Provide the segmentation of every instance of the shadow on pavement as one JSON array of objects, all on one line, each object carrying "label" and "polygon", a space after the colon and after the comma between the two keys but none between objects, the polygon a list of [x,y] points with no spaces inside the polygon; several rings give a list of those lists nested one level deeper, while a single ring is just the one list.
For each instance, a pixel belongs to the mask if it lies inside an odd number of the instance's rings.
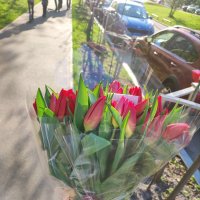
[{"label": "shadow on pavement", "polygon": [[1,33],[0,34],[0,39],[6,38],[12,36],[10,35],[16,34],[14,35],[21,33],[23,31],[27,31],[34,28],[38,25],[42,24],[48,20],[49,18],[53,18],[62,17],[66,15],[67,14],[67,10],[62,10],[59,12],[57,12],[53,10],[49,9],[46,17],[39,17],[35,18],[32,22],[27,21],[27,22],[18,26],[11,24],[9,29],[4,31]]}]

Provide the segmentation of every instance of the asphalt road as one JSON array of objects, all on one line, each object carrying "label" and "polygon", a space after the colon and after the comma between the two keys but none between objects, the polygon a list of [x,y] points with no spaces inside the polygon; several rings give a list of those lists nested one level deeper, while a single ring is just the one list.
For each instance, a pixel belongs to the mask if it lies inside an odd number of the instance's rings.
[{"label": "asphalt road", "polygon": [[[28,15],[24,14],[13,23],[0,31],[0,123],[0,200],[60,200],[55,196],[54,187],[50,187],[50,182],[47,178],[39,161],[34,138],[33,128],[28,115],[26,97],[28,95],[32,97],[36,94],[37,87],[43,87],[46,83],[57,90],[63,87],[68,88],[72,88],[72,40],[71,11],[66,11],[65,4],[63,9],[59,12],[54,12],[54,1],[49,1],[49,8],[47,18],[42,18],[42,8],[41,4],[37,5],[35,9],[35,19],[33,23],[27,23]],[[33,98],[28,102],[28,106],[32,107]]]},{"label": "asphalt road", "polygon": [[166,28],[167,26],[164,25],[159,23],[154,20],[153,22],[154,24],[155,32],[157,32]]}]

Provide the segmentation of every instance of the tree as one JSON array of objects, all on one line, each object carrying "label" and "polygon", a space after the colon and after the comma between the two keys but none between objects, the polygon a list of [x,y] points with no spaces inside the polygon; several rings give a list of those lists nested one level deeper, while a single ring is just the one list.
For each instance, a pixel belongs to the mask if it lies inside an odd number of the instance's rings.
[{"label": "tree", "polygon": [[185,2],[184,0],[166,0],[166,2],[169,6],[171,9],[169,15],[169,17],[173,17],[176,10],[182,6]]}]

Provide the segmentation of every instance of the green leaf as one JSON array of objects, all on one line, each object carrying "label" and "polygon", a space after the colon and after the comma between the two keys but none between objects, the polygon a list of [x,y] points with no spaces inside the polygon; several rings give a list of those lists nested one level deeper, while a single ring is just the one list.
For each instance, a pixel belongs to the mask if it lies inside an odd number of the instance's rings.
[{"label": "green leaf", "polygon": [[84,130],[83,126],[83,122],[84,118],[85,115],[88,110],[89,105],[88,104],[88,90],[86,86],[81,75],[80,76],[78,89],[78,93],[77,95],[75,108],[74,117],[74,122],[77,128],[82,131]]},{"label": "green leaf", "polygon": [[150,107],[149,104],[147,104],[143,113],[141,117],[140,118],[139,123],[138,121],[137,125],[143,125],[145,121],[149,108]]},{"label": "green leaf", "polygon": [[128,90],[128,85],[125,85],[123,89],[123,94],[127,94]]},{"label": "green leaf", "polygon": [[95,88],[94,87],[93,93],[97,99],[99,98],[100,88],[102,85],[100,82]]},{"label": "green leaf", "polygon": [[50,93],[48,88],[46,84],[45,87],[45,101],[48,108],[50,104],[51,93]]},{"label": "green leaf", "polygon": [[104,179],[106,175],[108,167],[109,162],[108,159],[111,148],[110,144],[109,146],[103,149],[98,152],[97,151],[97,155],[100,171],[101,179]]},{"label": "green leaf", "polygon": [[45,108],[44,111],[45,116],[49,117],[53,117],[55,115],[53,111],[52,112],[49,108]]},{"label": "green leaf", "polygon": [[109,91],[109,83],[107,82],[105,90],[105,94],[107,95]]},{"label": "green leaf", "polygon": [[106,139],[110,139],[112,132],[112,122],[111,124],[112,115],[108,108],[108,106],[106,105],[104,110],[103,117],[100,123],[98,131],[99,136]]},{"label": "green leaf", "polygon": [[109,146],[110,145],[111,145],[110,141],[107,140],[96,135],[92,133],[89,133],[91,134],[85,136],[82,140],[81,142],[83,147],[83,150],[84,154],[88,156],[98,152],[103,149]]},{"label": "green leaf", "polygon": [[130,116],[130,112],[129,112],[124,119],[122,123],[122,125],[120,131],[120,137],[118,143],[117,149],[116,151],[114,160],[112,166],[112,173],[114,173],[117,169],[119,167],[120,161],[121,161],[125,151],[125,146],[124,141],[126,128],[128,121],[128,120]]},{"label": "green leaf", "polygon": [[90,106],[94,104],[97,100],[98,99],[94,94],[92,91],[88,90],[89,97],[90,105]]},{"label": "green leaf", "polygon": [[46,104],[41,91],[39,87],[37,92],[36,99],[36,103],[37,109],[38,117],[42,117],[44,113],[44,109],[46,108]]},{"label": "green leaf", "polygon": [[177,109],[178,103],[179,102],[177,102],[172,110],[167,116],[164,122],[164,123],[163,127],[166,128],[166,126],[172,123],[174,123],[178,121],[179,119],[180,121],[181,112],[183,111],[183,107],[178,107]]},{"label": "green leaf", "polygon": [[114,107],[109,104],[107,104],[108,107],[114,118],[118,124],[121,129],[122,123],[122,118],[119,113]]},{"label": "green leaf", "polygon": [[156,90],[156,93],[155,93],[153,102],[150,114],[149,120],[147,124],[148,124],[149,126],[150,122],[152,122],[156,114],[158,106],[158,101],[157,96],[158,98],[158,93]]}]

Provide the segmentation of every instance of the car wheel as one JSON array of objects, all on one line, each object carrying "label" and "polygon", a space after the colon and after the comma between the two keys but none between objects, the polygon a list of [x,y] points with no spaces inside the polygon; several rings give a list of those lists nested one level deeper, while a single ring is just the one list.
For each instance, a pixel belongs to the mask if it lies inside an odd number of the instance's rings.
[{"label": "car wheel", "polygon": [[162,90],[160,92],[165,94],[173,92],[178,90],[179,88],[178,84],[175,78],[174,80],[172,79],[167,79],[169,80],[165,80],[163,83],[163,87],[164,86]]}]

